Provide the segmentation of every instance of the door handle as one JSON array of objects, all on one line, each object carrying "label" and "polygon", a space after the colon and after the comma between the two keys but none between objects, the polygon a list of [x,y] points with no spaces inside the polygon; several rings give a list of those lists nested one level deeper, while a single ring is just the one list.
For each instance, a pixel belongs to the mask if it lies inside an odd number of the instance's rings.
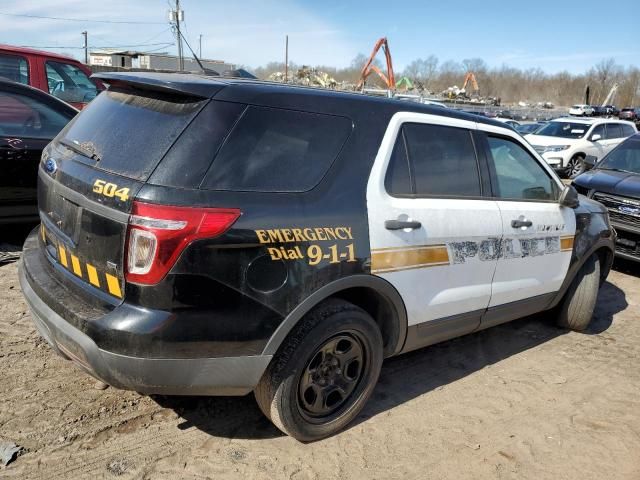
[{"label": "door handle", "polygon": [[385,228],[388,230],[416,229],[421,228],[421,222],[415,221],[388,220],[385,220]]},{"label": "door handle", "polygon": [[516,228],[531,227],[533,223],[529,220],[522,220],[516,219],[511,221],[511,226],[512,228]]}]

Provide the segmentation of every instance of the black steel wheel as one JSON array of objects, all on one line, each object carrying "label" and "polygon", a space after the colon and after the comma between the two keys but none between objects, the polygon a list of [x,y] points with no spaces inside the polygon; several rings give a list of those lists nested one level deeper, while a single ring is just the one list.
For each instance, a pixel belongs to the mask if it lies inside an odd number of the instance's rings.
[{"label": "black steel wheel", "polygon": [[368,313],[356,306],[343,300],[332,299],[323,303],[309,312],[291,332],[278,351],[254,392],[258,404],[263,412],[283,432],[301,441],[312,441],[327,437],[341,430],[357,416],[373,391],[380,372],[383,356],[383,342],[379,327]]},{"label": "black steel wheel", "polygon": [[299,381],[298,388],[298,405],[302,414],[312,421],[327,418],[346,404],[362,377],[366,360],[367,352],[356,332],[345,332],[332,337],[319,348],[310,359]]}]

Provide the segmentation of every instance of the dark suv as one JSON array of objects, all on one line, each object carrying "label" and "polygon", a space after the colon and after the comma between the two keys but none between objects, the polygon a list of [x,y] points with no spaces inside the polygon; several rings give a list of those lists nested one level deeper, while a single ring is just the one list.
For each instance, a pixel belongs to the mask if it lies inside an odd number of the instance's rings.
[{"label": "dark suv", "polygon": [[579,176],[572,183],[579,192],[600,202],[608,208],[611,221],[617,232],[616,255],[634,261],[640,261],[640,134],[636,134],[626,140],[597,163],[593,169]]},{"label": "dark suv", "polygon": [[309,88],[181,74],[104,73],[97,77],[110,85],[57,136],[44,153],[39,170],[39,213],[43,224],[26,239],[19,279],[38,329],[56,351],[106,383],[144,393],[241,395],[254,391],[260,408],[281,430],[301,440],[315,440],[339,431],[357,415],[374,389],[384,358],[495,325],[532,313],[552,309],[563,326],[583,331],[590,323],[599,285],[607,276],[613,256],[613,233],[604,207],[565,187],[549,166],[521,136],[500,122],[426,105]]}]

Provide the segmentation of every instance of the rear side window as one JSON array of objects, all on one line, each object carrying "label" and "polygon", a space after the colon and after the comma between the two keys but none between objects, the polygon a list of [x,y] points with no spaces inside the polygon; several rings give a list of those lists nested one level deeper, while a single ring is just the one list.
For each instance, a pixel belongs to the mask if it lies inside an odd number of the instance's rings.
[{"label": "rear side window", "polygon": [[[469,130],[446,126],[408,123],[403,126],[397,140],[385,181],[387,191],[392,195],[407,194],[436,197],[473,197],[481,195],[480,180],[474,145]],[[403,154],[408,157],[409,172],[406,172],[402,158]],[[409,177],[411,182],[410,191],[403,192],[407,187]]]},{"label": "rear side window", "polygon": [[250,106],[239,121],[213,162],[202,185],[205,189],[222,190],[276,192],[297,192],[308,191],[318,184],[332,164],[352,130],[352,122],[348,118],[328,115],[254,106]]},{"label": "rear side window", "polygon": [[16,82],[24,84],[29,84],[28,65],[27,61],[24,57],[0,54],[0,77]]},{"label": "rear side window", "polygon": [[82,111],[57,138],[65,143],[72,143],[97,156],[97,160],[85,157],[78,157],[84,162],[101,169],[135,179],[145,181],[168,150],[208,100],[153,92],[136,91],[135,94],[127,90],[109,89],[101,94]]},{"label": "rear side window", "polygon": [[624,125],[621,125],[623,136],[623,137],[627,137],[635,134],[636,132],[636,130],[630,125],[622,124]]},{"label": "rear side window", "polygon": [[51,139],[59,133],[73,116],[55,110],[48,105],[31,97],[8,92],[0,92],[0,132],[3,136],[40,139]]},{"label": "rear side window", "polygon": [[612,124],[607,124],[607,137],[605,138],[611,139],[615,139],[622,138],[623,136],[621,126],[620,124],[610,123]]}]

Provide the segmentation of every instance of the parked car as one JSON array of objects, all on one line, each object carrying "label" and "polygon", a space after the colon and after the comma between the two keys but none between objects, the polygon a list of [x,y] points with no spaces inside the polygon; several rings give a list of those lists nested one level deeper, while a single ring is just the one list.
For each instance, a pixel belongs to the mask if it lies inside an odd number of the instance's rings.
[{"label": "parked car", "polygon": [[145,393],[245,395],[253,390],[259,406],[280,430],[304,442],[332,435],[357,417],[375,387],[384,358],[541,311],[557,312],[560,325],[582,331],[590,324],[597,293],[611,266],[615,238],[603,206],[566,187],[519,134],[498,122],[432,106],[339,92],[185,74],[111,73],[98,75],[116,89],[103,92],[45,150],[39,173],[39,206],[42,223],[25,241],[19,279],[38,330],[56,352],[110,385]]},{"label": "parked car", "polygon": [[495,120],[505,124],[514,129],[516,129],[516,127],[520,125],[520,123],[510,118],[496,117]]},{"label": "parked car", "polygon": [[77,110],[65,103],[39,90],[18,83],[0,80],[0,163],[2,170],[0,177],[0,224],[38,221],[37,196],[36,192],[38,169],[43,149],[76,114]]},{"label": "parked car", "polygon": [[537,122],[533,123],[521,124],[515,127],[515,130],[523,136],[528,134],[533,133],[543,126],[545,124],[540,122]]},{"label": "parked car", "polygon": [[99,81],[90,79],[91,71],[88,67],[72,58],[57,54],[33,49],[0,44],[0,78],[28,85],[50,94],[68,103],[80,110],[97,95],[105,86]]},{"label": "parked car", "polygon": [[[600,202],[608,208],[610,220],[617,233],[616,250],[616,255],[633,261],[640,262],[640,135],[634,135],[626,140],[594,165],[593,169],[579,176],[573,180],[573,184],[579,192]],[[587,158],[588,161],[595,162],[595,159]]]},{"label": "parked car", "polygon": [[640,108],[634,108],[628,107],[630,108],[624,108],[620,111],[618,115],[619,119],[631,121],[635,122],[640,120]]},{"label": "parked car", "polygon": [[626,138],[636,133],[637,129],[631,122],[609,119],[588,119],[560,118],[546,124],[534,133],[526,136],[527,140],[558,173],[572,178],[584,172],[585,168],[584,160],[588,154],[600,159]]},{"label": "parked car", "polygon": [[509,119],[513,119],[514,117],[514,113],[508,110],[501,110],[497,112],[497,116],[501,118]]},{"label": "parked car", "polygon": [[577,104],[579,105],[574,105],[570,108],[569,113],[569,115],[576,116],[592,116],[594,112],[593,108],[589,105],[583,104]]},{"label": "parked car", "polygon": [[593,110],[592,115],[592,116],[596,117],[600,117],[607,116],[607,108],[603,106],[591,106],[592,110]]},{"label": "parked car", "polygon": [[619,112],[619,110],[616,106],[612,105],[605,105],[604,107],[606,111],[606,115],[609,116],[618,116]]}]

